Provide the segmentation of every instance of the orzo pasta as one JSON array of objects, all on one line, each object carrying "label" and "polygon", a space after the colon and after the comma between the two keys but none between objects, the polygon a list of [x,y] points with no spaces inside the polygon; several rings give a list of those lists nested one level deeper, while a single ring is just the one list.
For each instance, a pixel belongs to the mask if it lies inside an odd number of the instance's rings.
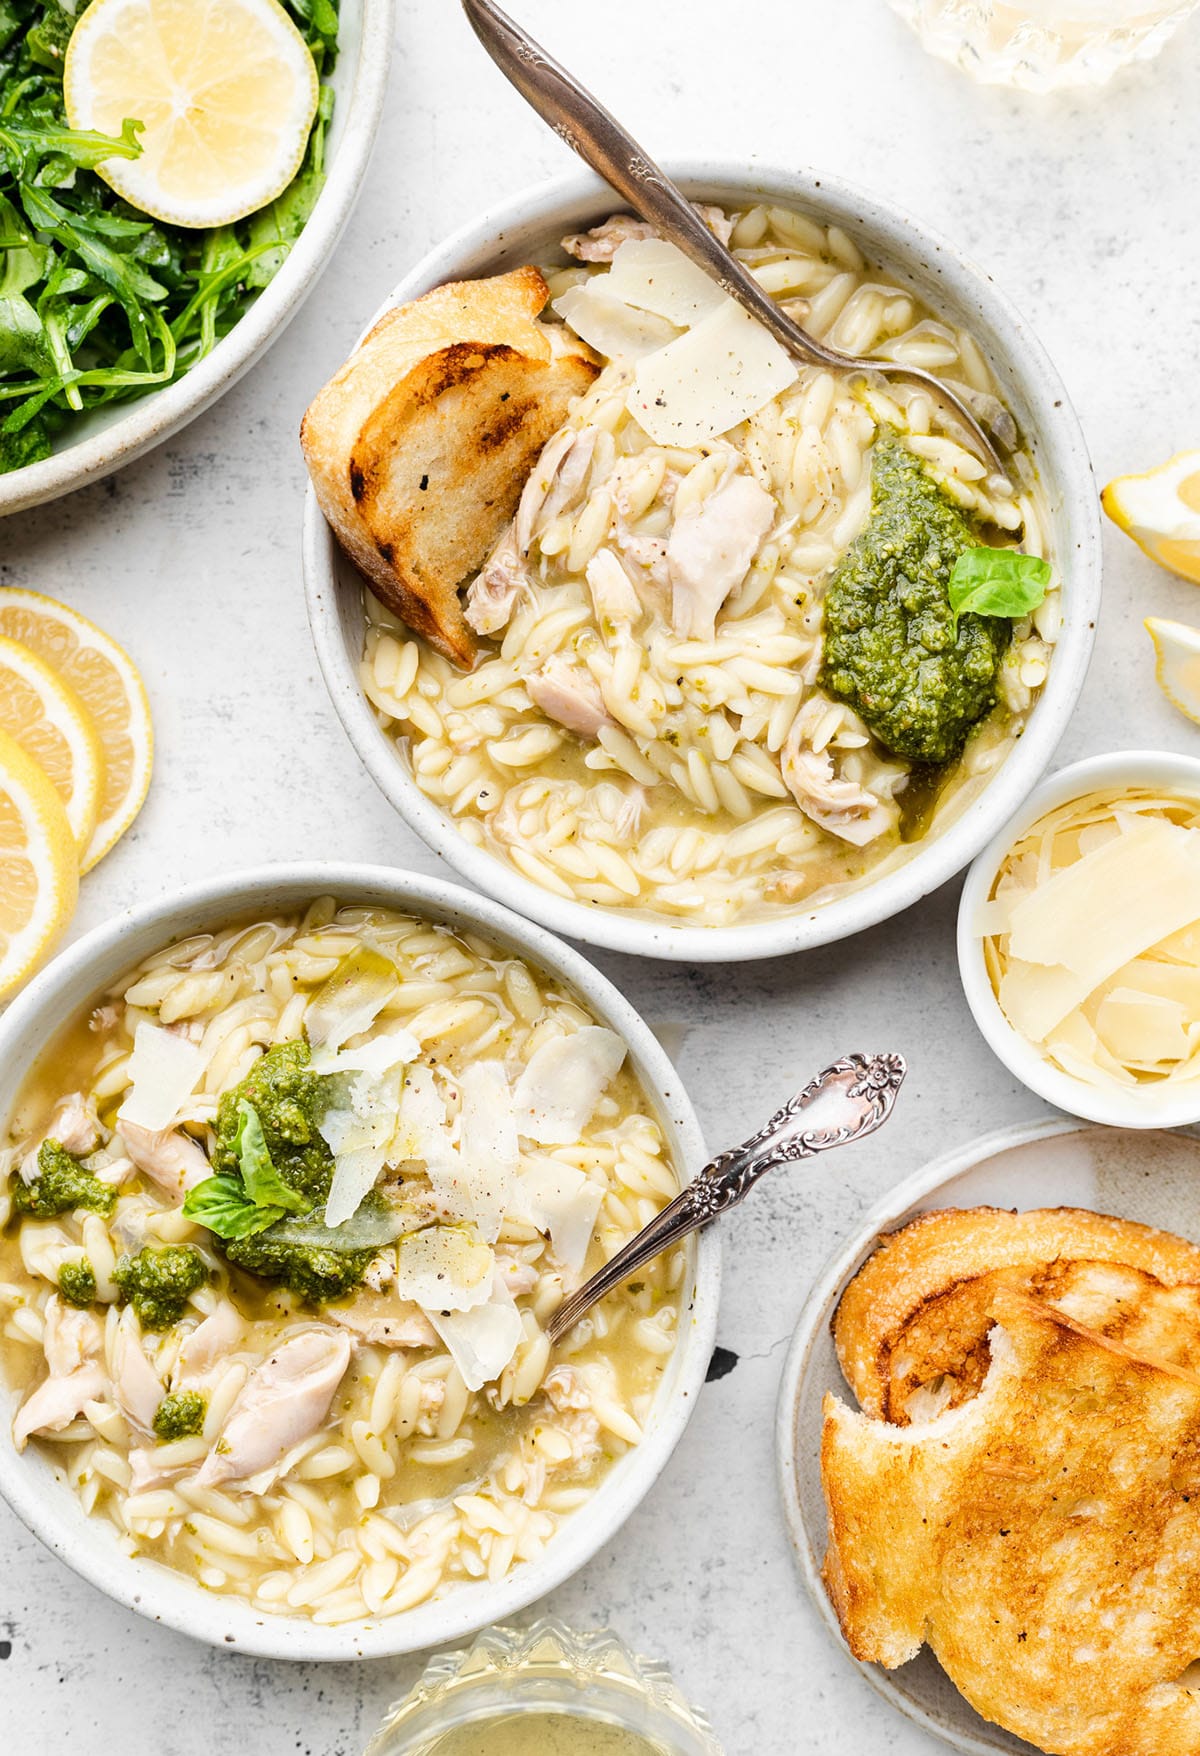
[{"label": "orzo pasta", "polygon": [[[927,394],[767,357],[716,288],[639,222],[618,218],[563,244],[576,263],[545,270],[556,314],[598,354],[604,369],[542,453],[503,541],[466,590],[465,612],[483,650],[466,675],[367,595],[363,687],[422,791],[455,819],[459,833],[556,895],[607,908],[631,909],[679,922],[718,926],[829,900],[901,863],[977,794],[1018,735],[1046,676],[1060,620],[1057,576],[1037,604],[1018,614],[952,612],[944,579],[960,550],[1015,549],[1053,561],[1036,473],[976,339],[862,256],[844,233],[777,206],[706,213],[767,290],[819,337],[846,351],[929,368],[960,387],[1012,449],[1010,481],[994,475],[963,445]],[[899,448],[933,498],[943,534],[933,619],[898,594],[897,620],[912,666],[889,681],[893,697],[942,696],[947,668],[977,684],[960,716],[923,742],[896,729],[904,714],[876,712],[878,690],[848,676],[843,648],[829,650],[831,597],[850,566],[861,570],[877,516],[887,512],[879,441]]]},{"label": "orzo pasta", "polygon": [[470,1579],[496,1579],[537,1554],[641,1435],[675,1341],[684,1256],[674,1252],[602,1304],[551,1355],[543,1325],[558,1303],[668,1201],[678,1185],[663,1134],[615,1036],[554,980],[476,937],[411,917],[322,899],[306,910],[176,942],[117,982],[44,1056],[17,1104],[0,1162],[0,1349],[7,1378],[21,1392],[13,1438],[43,1445],[88,1512],[112,1522],[121,1544],[272,1612],[331,1624],[396,1614]]}]

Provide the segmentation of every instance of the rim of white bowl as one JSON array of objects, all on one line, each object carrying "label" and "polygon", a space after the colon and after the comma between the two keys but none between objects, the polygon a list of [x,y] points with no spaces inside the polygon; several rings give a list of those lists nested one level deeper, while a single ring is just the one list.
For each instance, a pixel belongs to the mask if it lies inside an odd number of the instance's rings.
[{"label": "rim of white bowl", "polygon": [[[351,744],[389,803],[430,848],[479,889],[564,936],[630,954],[693,962],[744,961],[805,950],[850,936],[902,911],[962,870],[1028,793],[1054,754],[1083,685],[1092,649],[1101,588],[1099,500],[1082,433],[1060,378],[1015,307],[986,274],[941,236],[888,203],[836,178],[747,161],[668,159],[666,170],[692,195],[772,194],[782,201],[838,213],[870,234],[881,254],[901,269],[946,279],[961,305],[971,305],[1007,345],[998,365],[1009,372],[1036,413],[1036,441],[1054,475],[1075,545],[1064,623],[1046,684],[1025,732],[980,794],[929,847],[874,883],[823,906],[732,927],[683,927],[557,897],[461,835],[454,821],[422,793],[376,720],[358,680],[359,655],[348,651],[337,607],[338,547],[309,486],[304,513],[303,567],[310,625],[324,681]],[[428,254],[398,283],[375,316],[445,280],[487,272],[489,262],[537,226],[549,237],[561,226],[574,226],[624,205],[598,177],[575,173],[538,184],[469,223]]]},{"label": "rim of white bowl", "polygon": [[1155,1100],[1156,1086],[1134,1094],[1117,1087],[1093,1087],[1051,1065],[1007,1020],[994,993],[984,960],[982,939],[970,928],[978,909],[989,893],[998,868],[1013,844],[1041,815],[1090,792],[1137,785],[1168,788],[1200,803],[1200,759],[1172,752],[1136,749],[1098,754],[1061,768],[1040,785],[974,860],[964,884],[957,917],[957,954],[964,995],[979,1030],[1001,1063],[1035,1094],[1073,1116],[1120,1128],[1175,1128],[1200,1122],[1200,1084],[1172,1098]]},{"label": "rim of white bowl", "polygon": [[[994,1756],[994,1745],[956,1732],[952,1737],[938,1719],[893,1685],[890,1672],[877,1665],[856,1660],[850,1652],[821,1577],[822,1558],[812,1548],[798,1488],[796,1458],[799,1439],[796,1410],[801,1387],[814,1346],[831,1319],[844,1286],[872,1252],[880,1234],[896,1229],[920,1200],[974,1167],[1004,1152],[1077,1131],[1079,1123],[1068,1118],[1045,1118],[1035,1122],[1011,1125],[979,1137],[934,1159],[887,1192],[864,1216],[849,1239],[835,1253],[809,1291],[784,1359],[775,1411],[775,1458],[783,1511],[797,1567],[825,1629],[847,1661],[885,1702],[934,1736],[976,1756]],[[809,1435],[816,1444],[820,1435]]]},{"label": "rim of white bowl", "polygon": [[280,269],[225,338],[182,378],[129,404],[128,412],[88,437],[67,444],[46,459],[0,477],[0,517],[56,499],[127,465],[180,429],[224,394],[280,335],[314,287],[348,221],[361,189],[387,93],[395,0],[360,0],[361,26],[352,83],[343,98],[344,123],[314,210]]},{"label": "rim of white bowl", "polygon": [[[665,1467],[691,1416],[714,1346],[721,1275],[721,1245],[715,1227],[695,1239],[693,1298],[681,1315],[672,1386],[662,1386],[644,1440],[609,1471],[591,1501],[564,1524],[541,1555],[498,1582],[463,1583],[441,1599],[391,1617],[325,1628],[299,1617],[269,1617],[238,1600],[206,1591],[195,1581],[153,1560],[122,1555],[108,1522],[87,1515],[46,1457],[32,1447],[17,1454],[5,1419],[0,1437],[0,1493],[33,1534],[86,1580],[117,1602],[150,1619],[218,1647],[277,1659],[328,1661],[403,1655],[463,1638],[534,1603],[587,1564],[626,1522]],[[397,869],[361,864],[311,861],[261,866],[201,881],[150,903],[127,909],[79,940],[37,975],[0,1020],[0,1067],[5,1068],[6,1107],[48,1038],[108,981],[172,936],[245,913],[329,894],[422,913],[495,939],[565,981],[627,1044],[636,1073],[654,1102],[682,1169],[697,1172],[707,1160],[702,1133],[681,1078],[654,1034],[615,986],[577,951],[494,901],[451,884]],[[8,1408],[12,1394],[0,1383],[0,1407]]]}]

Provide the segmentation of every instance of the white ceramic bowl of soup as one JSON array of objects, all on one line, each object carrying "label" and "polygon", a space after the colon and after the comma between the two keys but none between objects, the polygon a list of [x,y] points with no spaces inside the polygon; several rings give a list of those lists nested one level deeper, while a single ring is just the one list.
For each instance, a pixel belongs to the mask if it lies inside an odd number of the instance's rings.
[{"label": "white ceramic bowl of soup", "polygon": [[53,500],[128,464],[191,421],[227,391],[277,339],[313,289],[351,215],[363,183],[387,93],[395,0],[340,0],[339,53],[329,81],[334,93],[334,108],[326,141],[326,180],[311,215],[278,272],[228,333],[203,360],[173,383],[130,402],[105,405],[68,423],[50,457],[0,476],[0,516]]},{"label": "white ceramic bowl of soup", "polygon": [[1134,787],[1200,804],[1200,760],[1172,752],[1135,750],[1101,754],[1061,768],[1040,785],[975,860],[964,884],[958,913],[957,951],[964,994],[980,1032],[1003,1065],[1032,1092],[1070,1114],[1117,1128],[1176,1128],[1200,1123],[1200,1081],[1122,1087],[1114,1079],[1092,1084],[1061,1069],[1012,1024],[1001,1007],[986,964],[983,938],[975,928],[980,909],[991,895],[998,875],[1013,845],[1043,817],[1090,794],[1120,793]]},{"label": "white ceramic bowl of soup", "polygon": [[[424,793],[377,719],[358,679],[364,636],[361,577],[341,553],[310,488],[304,513],[304,573],[310,623],[323,676],[350,740],[383,794],[426,844],[479,889],[557,932],[611,950],[688,961],[737,961],[784,954],[839,940],[897,914],[961,870],[1020,804],[1045,768],[1069,720],[1087,672],[1100,596],[1100,545],[1097,489],[1081,432],[1061,381],[1024,319],[984,272],[897,207],[817,173],[713,160],[670,164],[669,171],[695,200],[744,207],[766,199],[842,228],[867,257],[910,284],[933,308],[968,326],[985,353],[1040,474],[1056,563],[1064,577],[1063,624],[1045,684],[1023,730],[983,789],[950,823],[903,863],[817,907],[804,904],[738,925],[698,927],[559,897],[462,835],[454,819]],[[445,281],[482,276],[553,257],[562,235],[587,229],[623,206],[597,177],[573,175],[525,192],[467,226],[425,257],[391,292],[380,311],[412,299]]]},{"label": "white ceramic bowl of soup", "polygon": [[[549,1539],[543,1553],[499,1578],[455,1585],[446,1595],[390,1617],[325,1627],[297,1615],[271,1617],[241,1599],[208,1591],[189,1576],[150,1559],[129,1557],[118,1548],[116,1528],[107,1519],[87,1515],[72,1488],[36,1442],[18,1454],[10,1434],[18,1392],[0,1380],[0,1494],[49,1549],[111,1598],[148,1618],[225,1649],[305,1661],[400,1655],[458,1640],[519,1611],[562,1584],[614,1537],[657,1479],[683,1433],[706,1375],[714,1344],[720,1280],[720,1242],[712,1229],[690,1239],[676,1343],[641,1442],[612,1464],[589,1500]],[[655,1036],[613,985],[573,949],[494,903],[442,882],[384,868],[323,862],[260,868],[195,884],[165,900],[126,911],[80,940],[36,977],[0,1019],[0,1116],[5,1123],[33,1065],[54,1037],[110,984],[152,952],[192,933],[306,904],[320,895],[414,914],[487,939],[573,990],[596,1020],[619,1034],[681,1179],[695,1174],[707,1160],[700,1127],[678,1075]]]}]

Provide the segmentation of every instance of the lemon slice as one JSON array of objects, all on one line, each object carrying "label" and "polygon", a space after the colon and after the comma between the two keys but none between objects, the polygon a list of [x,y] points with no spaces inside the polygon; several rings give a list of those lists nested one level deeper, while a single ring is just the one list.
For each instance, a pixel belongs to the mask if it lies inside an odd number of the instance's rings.
[{"label": "lemon slice", "polygon": [[1134,540],[1153,561],[1191,581],[1200,584],[1200,449],[1178,453],[1163,465],[1144,473],[1115,478],[1102,492],[1102,505],[1114,522]]},{"label": "lemon slice", "polygon": [[98,822],[83,857],[82,870],[88,871],[107,853],[136,817],[148,790],[153,762],[153,735],[149,706],[140,676],[129,657],[116,642],[72,608],[24,588],[0,587],[0,636],[22,643],[52,667],[81,700],[96,729],[104,753],[105,781]]},{"label": "lemon slice", "polygon": [[1158,618],[1146,618],[1144,625],[1154,645],[1156,658],[1156,677],[1159,685],[1173,706],[1200,725],[1200,629],[1175,621]]},{"label": "lemon slice", "polygon": [[55,788],[36,762],[6,733],[0,731],[0,995],[6,994],[33,972],[71,917],[78,891],[78,866],[76,845],[65,808]]},{"label": "lemon slice", "polygon": [[103,750],[96,729],[77,694],[34,652],[12,640],[0,636],[0,729],[14,739],[41,767],[61,797],[81,857],[87,849],[99,819],[105,774]]},{"label": "lemon slice", "polygon": [[97,167],[99,174],[132,205],[158,219],[185,227],[214,227],[240,219],[271,202],[291,182],[302,162],[316,111],[320,80],[303,37],[276,0],[92,0],[72,33],[64,67],[65,104],[70,127],[119,135],[126,117],[143,122],[138,159],[111,157]]}]

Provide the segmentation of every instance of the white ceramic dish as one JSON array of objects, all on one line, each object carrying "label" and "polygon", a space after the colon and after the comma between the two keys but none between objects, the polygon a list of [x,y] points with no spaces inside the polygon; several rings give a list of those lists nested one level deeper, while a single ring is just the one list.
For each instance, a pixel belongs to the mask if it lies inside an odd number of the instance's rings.
[{"label": "white ceramic dish", "polygon": [[[841,939],[896,914],[951,877],[967,863],[1027,794],[1053,753],[1081,690],[1091,650],[1100,594],[1099,503],[1086,448],[1065,391],[1040,345],[1005,296],[952,246],[888,203],[812,172],[712,161],[672,163],[667,168],[689,194],[705,201],[743,203],[769,196],[844,228],[870,259],[881,261],[909,280],[934,304],[969,324],[992,361],[1005,396],[1027,436],[1047,490],[1054,547],[1066,576],[1065,623],[1046,685],[1027,726],[984,792],[940,835],[902,866],[870,886],[824,906],[725,929],[678,926],[556,897],[460,834],[454,821],[422,793],[375,718],[357,679],[363,638],[360,577],[340,553],[310,488],[305,509],[304,568],[310,623],[324,679],[351,742],[388,801],[431,848],[478,888],[559,933],[617,951],[689,961],[737,961],[784,954]],[[547,260],[563,234],[586,228],[622,205],[596,177],[574,175],[521,194],[457,233],[420,262],[391,293],[378,314],[447,280],[490,274],[530,260]]]},{"label": "white ceramic dish", "polygon": [[1091,757],[1056,772],[1033,793],[972,864],[961,895],[957,928],[958,959],[965,996],[978,1027],[995,1054],[1030,1090],[1063,1110],[1098,1123],[1127,1128],[1171,1128],[1200,1122],[1200,1082],[1166,1096],[1162,1087],[1123,1088],[1116,1085],[1092,1086],[1049,1063],[1032,1043],[1014,1029],[999,1006],[985,965],[982,939],[971,929],[979,908],[989,895],[999,867],[1015,840],[1044,814],[1088,793],[1129,786],[1150,786],[1200,800],[1200,759],[1161,751],[1125,751]]},{"label": "white ceramic dish", "polygon": [[282,332],[311,291],[329,259],[357,200],[382,112],[387,88],[395,0],[340,0],[339,55],[331,80],[336,99],[327,142],[327,178],[311,217],[278,273],[231,331],[195,368],[171,385],[126,404],[107,406],[70,425],[52,457],[0,476],[0,517],[57,498],[128,464],[194,418],[232,386]]},{"label": "white ceramic dish", "polygon": [[[932,1208],[987,1204],[1022,1209],[1071,1205],[1113,1214],[1200,1239],[1200,1140],[1189,1134],[1130,1132],[1082,1126],[1066,1120],[1047,1120],[993,1134],[945,1155],[899,1185],[871,1213],[817,1281],[798,1323],[784,1367],[776,1418],[776,1449],[786,1521],[804,1582],[825,1625],[852,1664],[819,1574],[828,1536],[819,1465],[822,1400],[829,1390],[854,1405],[837,1363],[829,1326],[843,1289],[873,1249],[877,1236]],[[977,1716],[926,1649],[916,1660],[892,1673],[871,1665],[857,1666],[865,1680],[902,1714],[969,1756],[1027,1756],[1033,1747]]]},{"label": "white ceramic dish", "polygon": [[[614,1536],[656,1479],[681,1436],[706,1373],[714,1342],[720,1278],[720,1243],[713,1229],[692,1240],[680,1334],[642,1444],[615,1465],[586,1507],[566,1523],[538,1560],[521,1565],[501,1581],[464,1584],[444,1597],[387,1620],[366,1620],[328,1629],[297,1618],[270,1617],[234,1599],[219,1596],[158,1563],[121,1554],[112,1525],[84,1513],[77,1499],[36,1444],[18,1455],[9,1437],[15,1394],[0,1383],[0,1492],[31,1531],[94,1586],[140,1614],[215,1645],[280,1659],[331,1660],[397,1655],[458,1640],[531,1604],[571,1576]],[[0,1117],[5,1117],[30,1066],[56,1031],[103,987],[152,950],[182,934],[326,895],[410,911],[479,933],[519,953],[574,988],[597,1018],[621,1035],[682,1171],[693,1175],[706,1161],[699,1125],[676,1071],[652,1033],[614,987],[576,952],[500,907],[452,885],[370,866],[309,863],[258,869],[205,882],[111,920],[64,953],[35,978],[0,1021]]]}]

